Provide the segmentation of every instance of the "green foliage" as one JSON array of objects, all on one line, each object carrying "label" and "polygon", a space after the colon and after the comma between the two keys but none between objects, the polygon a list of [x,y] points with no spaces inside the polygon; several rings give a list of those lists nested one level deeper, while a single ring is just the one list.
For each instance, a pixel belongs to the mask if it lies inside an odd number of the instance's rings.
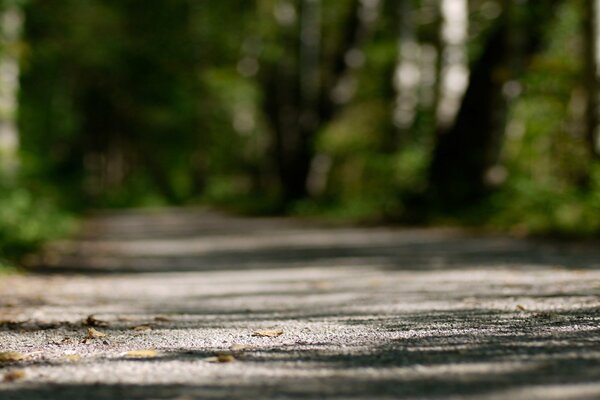
[{"label": "green foliage", "polygon": [[584,190],[571,186],[566,187],[558,182],[548,181],[534,181],[527,179],[516,179],[503,191],[495,197],[490,209],[494,212],[489,220],[494,226],[513,229],[520,233],[558,233],[576,235],[586,235],[597,234],[600,230],[600,216],[597,212],[600,208],[600,168],[595,166],[590,186]]},{"label": "green foliage", "polygon": [[25,254],[34,250],[43,242],[57,238],[71,231],[74,225],[72,218],[58,209],[46,198],[26,189],[2,188],[0,199],[0,265],[9,265]]},{"label": "green foliage", "polygon": [[[153,3],[140,8],[138,2],[87,0],[62,2],[33,0],[27,8],[26,40],[30,49],[23,62],[20,122],[23,140],[24,167],[28,174],[51,186],[60,186],[65,199],[73,199],[81,205],[143,205],[150,198],[163,197],[163,202],[177,203],[196,197],[202,191],[207,159],[212,158],[212,150],[218,147],[215,125],[223,132],[223,119],[205,117],[220,114],[212,105],[202,78],[205,60],[216,66],[224,60],[231,63],[231,49],[218,43],[207,44],[207,29],[214,29],[209,36],[215,39],[215,24],[234,5],[209,7],[186,0]],[[233,45],[234,33],[221,37]],[[197,21],[211,21],[209,25],[198,25]]]},{"label": "green foliage", "polygon": [[508,179],[501,190],[491,201],[487,219],[492,225],[507,228],[513,227],[519,231],[536,233],[551,232],[574,234],[594,234],[600,232],[599,202],[600,186],[600,165],[591,158],[581,125],[574,113],[573,104],[582,103],[581,77],[581,45],[578,33],[582,16],[577,3],[565,3],[556,22],[549,30],[547,50],[532,62],[524,82],[525,92],[512,111],[512,121],[509,125],[503,156],[508,174]]},{"label": "green foliage", "polygon": [[[203,203],[255,213],[282,211],[276,200],[282,185],[278,180],[273,119],[264,106],[274,93],[297,103],[300,31],[300,1],[268,0],[243,0],[211,1],[175,0],[141,3],[131,0],[30,0],[24,3],[26,23],[22,46],[22,73],[19,112],[22,174],[29,187],[41,188],[42,197],[26,189],[7,189],[1,201],[0,240],[5,256],[16,256],[59,233],[48,227],[62,226],[60,208],[117,207]],[[532,232],[598,233],[599,163],[591,159],[582,131],[582,117],[576,106],[582,101],[581,2],[563,2],[557,21],[540,21],[548,32],[545,51],[527,62],[521,95],[511,108],[498,172],[507,178],[496,182],[484,204],[465,204],[465,213],[448,215],[422,199],[428,188],[428,175],[437,134],[434,85],[420,88],[414,124],[402,132],[392,124],[392,110],[396,95],[392,82],[398,55],[398,3],[384,0],[382,14],[360,48],[355,66],[344,75],[353,94],[337,106],[332,118],[321,122],[309,147],[316,154],[311,197],[285,208],[293,212],[347,219],[389,219],[476,224]],[[348,18],[358,1],[322,1],[321,78],[332,85],[336,77],[332,63],[346,38]],[[495,0],[470,0],[468,53],[471,63],[477,62],[505,4]],[[414,34],[424,50],[435,53],[440,25],[435,13],[439,2],[414,0]],[[518,19],[540,10],[540,3],[522,1],[513,11]],[[265,78],[274,76],[285,81],[270,91],[265,88]],[[295,113],[283,110],[282,119]],[[54,208],[45,198],[57,199]]]}]

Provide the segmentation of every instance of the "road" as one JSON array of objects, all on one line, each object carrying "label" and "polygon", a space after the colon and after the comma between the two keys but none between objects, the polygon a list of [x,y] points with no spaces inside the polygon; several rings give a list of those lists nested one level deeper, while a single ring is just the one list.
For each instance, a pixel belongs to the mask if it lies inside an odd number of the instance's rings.
[{"label": "road", "polygon": [[38,260],[39,267],[30,274],[0,277],[0,399],[371,399],[598,399],[600,394],[600,251],[593,243],[566,243],[475,234],[449,229],[400,229],[385,227],[338,227],[277,218],[238,218],[200,210],[173,210],[98,213],[88,219],[77,239],[53,244]]}]

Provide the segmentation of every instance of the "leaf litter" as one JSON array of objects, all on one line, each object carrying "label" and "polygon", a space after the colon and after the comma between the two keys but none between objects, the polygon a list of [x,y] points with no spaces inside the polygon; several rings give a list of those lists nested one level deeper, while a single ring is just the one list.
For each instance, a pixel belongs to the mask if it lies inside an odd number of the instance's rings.
[{"label": "leaf litter", "polygon": [[99,331],[92,327],[87,329],[87,339],[93,339],[102,338],[107,336],[108,335],[104,333]]},{"label": "leaf litter", "polygon": [[244,344],[232,344],[229,348],[230,351],[235,352],[240,352],[252,349],[252,346]]},{"label": "leaf litter", "polygon": [[83,324],[90,327],[106,327],[109,325],[107,321],[102,320],[98,319],[93,315],[90,315],[84,320]]},{"label": "leaf litter", "polygon": [[141,332],[148,331],[152,330],[152,327],[148,325],[138,325],[140,326],[135,326],[129,329],[131,330]]},{"label": "leaf litter", "polygon": [[7,362],[12,362],[21,361],[27,359],[28,357],[27,355],[19,352],[8,351],[6,352],[0,352],[0,363]]},{"label": "leaf litter", "polygon": [[154,358],[158,356],[158,352],[156,350],[150,349],[146,349],[144,350],[137,350],[129,351],[125,353],[125,356],[129,358],[141,359],[146,358]]},{"label": "leaf litter", "polygon": [[12,382],[20,380],[24,378],[25,378],[26,374],[24,370],[15,370],[5,373],[3,378],[4,382]]},{"label": "leaf litter", "polygon": [[63,360],[69,362],[76,362],[81,360],[81,356],[77,354],[71,354],[67,355],[64,355],[66,356],[62,357]]},{"label": "leaf litter", "polygon": [[222,353],[220,354],[215,355],[217,356],[207,358],[206,361],[212,363],[230,363],[236,361],[236,359],[232,354]]},{"label": "leaf litter", "polygon": [[264,330],[258,330],[253,332],[252,336],[259,337],[276,337],[281,336],[284,332],[283,330],[279,329],[268,329]]}]

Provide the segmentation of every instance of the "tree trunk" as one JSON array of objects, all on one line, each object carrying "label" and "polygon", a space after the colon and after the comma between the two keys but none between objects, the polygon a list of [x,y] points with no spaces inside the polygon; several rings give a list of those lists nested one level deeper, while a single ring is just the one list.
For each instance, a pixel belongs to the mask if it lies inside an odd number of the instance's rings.
[{"label": "tree trunk", "polygon": [[395,97],[392,117],[394,128],[386,146],[388,151],[393,151],[397,148],[400,141],[412,128],[415,120],[418,102],[418,92],[421,79],[421,74],[419,69],[420,55],[419,44],[416,39],[414,24],[413,6],[411,0],[399,0],[397,4],[398,22],[398,54],[393,76],[393,85],[395,92]]},{"label": "tree trunk", "polygon": [[440,5],[441,11],[440,59],[439,96],[436,113],[438,125],[441,129],[445,129],[451,125],[459,109],[461,100],[467,86],[469,73],[467,64],[466,43],[468,32],[468,7],[467,0],[442,0]]},{"label": "tree trunk", "polygon": [[264,109],[274,134],[274,145],[277,173],[281,189],[282,204],[286,205],[307,196],[306,180],[308,176],[312,154],[312,141],[319,123],[317,109],[320,92],[320,0],[303,0],[301,4],[299,35],[288,43],[286,47],[298,46],[298,53],[277,63],[263,66]]},{"label": "tree trunk", "polygon": [[435,195],[439,197],[439,201],[454,207],[476,199],[484,189],[483,173],[492,162],[496,141],[494,137],[499,131],[498,123],[505,119],[507,108],[502,96],[502,87],[505,81],[494,73],[504,69],[506,46],[506,33],[505,24],[503,23],[491,34],[483,54],[472,71],[470,82],[454,124],[448,130],[439,132],[430,172],[430,183]]},{"label": "tree trunk", "polygon": [[17,173],[18,165],[19,136],[16,122],[16,115],[18,104],[19,75],[20,71],[19,64],[18,43],[23,25],[23,14],[18,6],[11,5],[3,8],[0,12],[0,88],[0,173],[3,179],[12,180]]},{"label": "tree trunk", "polygon": [[281,189],[281,202],[284,207],[309,195],[307,186],[314,154],[314,139],[320,127],[331,120],[340,106],[350,100],[352,93],[347,91],[350,71],[360,65],[355,60],[361,56],[359,48],[366,38],[379,1],[353,0],[351,6],[343,37],[333,53],[330,65],[323,62],[327,57],[321,56],[321,0],[301,0],[301,4],[298,36],[287,35],[288,41],[283,48],[298,48],[297,53],[290,53],[276,62],[266,63],[261,66],[261,73],[264,96],[263,107],[274,136],[274,146],[278,177]]},{"label": "tree trunk", "polygon": [[584,0],[584,9],[586,17],[583,18],[584,53],[585,63],[585,83],[587,102],[585,114],[586,129],[586,137],[590,153],[594,159],[600,158],[600,54],[600,0]]},{"label": "tree trunk", "polygon": [[[520,86],[517,80],[521,77],[528,60],[540,50],[543,36],[542,25],[551,18],[558,0],[552,0],[542,4],[521,1],[513,4],[511,0],[506,0],[504,13],[498,19],[496,27],[490,34],[481,56],[472,70],[468,87],[455,120],[449,128],[440,130],[434,151],[429,173],[430,193],[434,201],[443,209],[450,210],[464,208],[482,199],[501,179],[497,166],[498,158],[503,138],[508,111],[509,101],[518,95]],[[524,33],[517,50],[513,48],[515,36],[511,33],[516,30]]]}]

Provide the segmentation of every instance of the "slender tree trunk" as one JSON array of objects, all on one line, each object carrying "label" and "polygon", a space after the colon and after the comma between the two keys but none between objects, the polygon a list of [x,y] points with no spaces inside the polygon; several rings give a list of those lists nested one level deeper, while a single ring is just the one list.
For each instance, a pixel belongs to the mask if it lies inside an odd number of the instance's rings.
[{"label": "slender tree trunk", "polygon": [[286,204],[305,197],[308,193],[306,184],[313,152],[312,148],[314,136],[319,125],[318,104],[321,86],[320,69],[320,40],[321,32],[320,11],[321,5],[320,0],[302,0],[299,12],[300,18],[298,49],[297,63],[287,60],[269,67],[265,84],[265,108],[274,132],[276,159],[279,179],[282,192],[282,202]]},{"label": "slender tree trunk", "polygon": [[506,106],[502,98],[502,85],[506,82],[497,78],[494,73],[504,67],[506,47],[506,24],[502,23],[489,38],[483,54],[471,72],[471,79],[460,109],[453,125],[447,130],[439,133],[430,171],[430,182],[435,194],[444,205],[454,207],[476,199],[483,189],[483,172],[490,163],[490,148],[493,141],[492,135],[498,131],[496,123],[506,117]]},{"label": "slender tree trunk", "polygon": [[585,15],[583,20],[585,71],[585,85],[587,93],[586,118],[586,136],[590,153],[594,159],[600,158],[600,0],[584,0],[584,9]]},{"label": "slender tree trunk", "polygon": [[18,88],[20,71],[19,64],[18,43],[20,39],[23,23],[23,15],[20,9],[15,5],[10,5],[1,10],[0,15],[0,113],[0,173],[4,179],[13,179],[17,171],[19,162],[18,158],[19,136],[16,121]]},{"label": "slender tree trunk", "polygon": [[299,70],[298,79],[299,95],[295,128],[291,124],[287,127],[288,143],[284,143],[284,149],[285,159],[281,161],[282,171],[281,176],[284,202],[290,202],[307,196],[307,180],[314,151],[313,146],[314,137],[320,124],[318,112],[318,105],[321,86],[320,68],[321,30],[321,0],[302,0],[300,18]]},{"label": "slender tree trunk", "polygon": [[440,4],[441,18],[440,53],[440,78],[439,96],[436,113],[439,127],[443,129],[449,127],[452,123],[460,106],[460,103],[468,83],[469,70],[467,64],[466,44],[468,29],[468,5],[467,0],[442,0]]},{"label": "slender tree trunk", "polygon": [[[550,0],[542,4],[531,1],[522,1],[506,0],[505,10],[498,20],[495,28],[488,39],[481,57],[472,69],[468,87],[454,122],[448,129],[440,129],[430,168],[430,194],[438,205],[446,209],[464,208],[483,198],[500,178],[496,168],[507,116],[509,101],[515,98],[521,90],[518,80],[524,72],[524,67],[530,58],[541,49],[543,33],[542,25],[551,18],[559,0]],[[514,53],[511,48],[514,44],[513,29],[523,32],[523,37],[520,45],[522,49]],[[509,12],[510,7],[521,9]],[[519,15],[519,18],[510,18],[514,15]]]},{"label": "slender tree trunk", "polygon": [[266,63],[260,67],[264,94],[264,110],[274,134],[274,146],[277,169],[282,195],[282,203],[284,207],[297,200],[304,198],[308,195],[308,185],[314,153],[314,139],[320,127],[330,121],[340,107],[351,99],[353,94],[351,71],[361,65],[362,54],[360,47],[366,39],[378,5],[378,0],[352,0],[350,12],[343,37],[332,55],[330,64],[324,62],[328,58],[321,56],[321,0],[301,0],[299,14],[299,31],[297,37],[291,40],[289,34],[285,48],[298,48],[297,53],[292,53],[275,63]]},{"label": "slender tree trunk", "polygon": [[391,151],[396,149],[402,137],[405,137],[413,126],[415,120],[418,103],[418,92],[421,79],[421,73],[419,68],[420,56],[420,49],[415,34],[413,9],[411,0],[399,0],[397,4],[398,22],[398,54],[393,76],[393,85],[395,92],[395,97],[392,117],[394,128],[386,147]]}]

